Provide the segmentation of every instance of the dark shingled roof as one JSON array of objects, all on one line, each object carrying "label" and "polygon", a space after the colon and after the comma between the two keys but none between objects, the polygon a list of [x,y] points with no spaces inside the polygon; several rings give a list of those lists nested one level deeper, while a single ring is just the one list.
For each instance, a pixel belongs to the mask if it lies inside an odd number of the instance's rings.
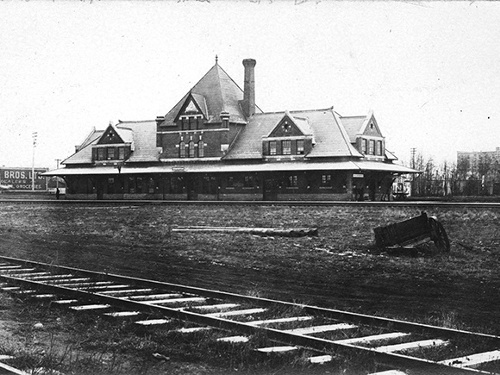
[{"label": "dark shingled roof", "polygon": [[[315,144],[312,150],[306,157],[343,157],[347,156],[362,157],[362,155],[352,146],[347,133],[341,125],[337,114],[330,108],[326,109],[297,111],[289,111],[288,113],[299,118],[307,119],[307,123],[312,132]],[[266,113],[256,114],[250,118],[248,123],[241,132],[225,159],[229,160],[234,159],[262,159],[262,137],[268,135],[283,117],[287,111],[282,112]]]},{"label": "dark shingled roof", "polygon": [[[126,143],[131,143],[133,148],[132,155],[124,162],[155,162],[159,160],[160,148],[156,147],[156,121],[121,121],[116,125],[109,125],[116,129],[118,133]],[[94,130],[78,148],[77,152],[61,163],[67,165],[84,164],[92,164],[92,146],[98,143],[105,130]]]},{"label": "dark shingled roof", "polygon": [[[190,93],[191,93],[199,105],[201,105],[201,97],[204,98],[206,105],[206,113],[209,123],[214,123],[221,122],[220,117],[220,113],[224,111],[229,113],[231,123],[247,123],[246,118],[240,106],[239,101],[243,100],[243,91],[219,65],[215,64],[193,87],[165,116],[164,120],[160,125],[169,126],[174,126],[174,120],[178,114]],[[256,106],[256,112],[261,113],[260,109]]]}]

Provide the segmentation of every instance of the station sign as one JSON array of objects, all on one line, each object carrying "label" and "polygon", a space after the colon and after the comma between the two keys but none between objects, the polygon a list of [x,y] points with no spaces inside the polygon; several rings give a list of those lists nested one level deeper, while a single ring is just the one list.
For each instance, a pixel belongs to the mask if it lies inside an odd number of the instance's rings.
[{"label": "station sign", "polygon": [[[32,189],[33,170],[30,168],[0,168],[0,184],[2,188],[17,191],[27,191]],[[48,170],[45,168],[34,168],[34,188],[38,191],[43,191],[47,190],[47,177],[40,175]]]}]

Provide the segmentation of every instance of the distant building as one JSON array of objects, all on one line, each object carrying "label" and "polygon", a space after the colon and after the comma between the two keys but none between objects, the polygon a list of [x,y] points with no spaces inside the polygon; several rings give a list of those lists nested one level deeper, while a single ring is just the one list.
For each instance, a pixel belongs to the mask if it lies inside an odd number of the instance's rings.
[{"label": "distant building", "polygon": [[463,152],[461,151],[457,152],[457,168],[471,176],[475,176],[480,178],[491,173],[498,173],[500,164],[500,147],[496,147],[496,151],[481,151]]},{"label": "distant building", "polygon": [[262,111],[255,101],[255,59],[244,59],[244,89],[242,90],[217,62],[164,116],[159,116],[153,121],[120,121],[102,130],[93,130],[72,155],[62,162],[65,167],[45,174],[63,177],[67,183],[67,198],[84,199],[126,199],[235,200],[322,200],[383,199],[389,196],[394,176],[416,171],[394,163],[396,157],[386,149],[386,141],[372,112],[359,116],[342,116],[331,108],[308,110],[287,110],[271,113]]},{"label": "distant building", "polygon": [[457,171],[460,179],[459,186],[459,190],[469,195],[481,194],[492,195],[500,195],[500,147],[497,147],[495,151],[465,152],[457,152]]},{"label": "distant building", "polygon": [[47,178],[42,174],[48,170],[47,168],[35,168],[33,173],[33,168],[5,167],[0,167],[0,190],[23,191],[33,191],[33,187],[35,191],[47,191]]}]

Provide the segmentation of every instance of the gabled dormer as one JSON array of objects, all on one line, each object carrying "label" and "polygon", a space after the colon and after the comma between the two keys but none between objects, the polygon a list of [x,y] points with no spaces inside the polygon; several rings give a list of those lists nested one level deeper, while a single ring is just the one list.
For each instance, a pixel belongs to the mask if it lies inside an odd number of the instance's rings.
[{"label": "gabled dormer", "polygon": [[360,128],[356,138],[356,143],[358,151],[364,155],[366,159],[373,160],[377,160],[381,161],[385,159],[385,140],[382,134],[372,111],[370,111],[363,122],[361,128]]},{"label": "gabled dormer", "polygon": [[313,146],[314,140],[313,134],[307,118],[295,117],[290,112],[286,111],[270,133],[262,138],[262,152],[265,159],[288,159],[293,160],[297,158],[302,158],[309,153]]},{"label": "gabled dormer", "polygon": [[115,162],[124,161],[129,158],[134,149],[133,134],[132,130],[127,128],[118,128],[111,124],[110,124],[97,141],[95,145],[92,146],[92,162],[100,164],[105,164],[108,162]]},{"label": "gabled dormer", "polygon": [[185,99],[183,104],[175,117],[174,121],[177,125],[180,130],[195,130],[203,128],[203,124],[207,119],[208,121],[206,98],[202,95],[190,92]]}]

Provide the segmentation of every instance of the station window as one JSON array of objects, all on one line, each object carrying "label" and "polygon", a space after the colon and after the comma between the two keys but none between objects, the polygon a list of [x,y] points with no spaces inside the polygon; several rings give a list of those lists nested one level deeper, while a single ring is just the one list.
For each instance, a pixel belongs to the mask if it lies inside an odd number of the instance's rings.
[{"label": "station window", "polygon": [[105,149],[103,148],[98,148],[97,151],[97,160],[105,160]]},{"label": "station window", "polygon": [[361,152],[364,154],[366,154],[367,150],[367,140],[365,139],[361,139]]},{"label": "station window", "polygon": [[196,156],[195,149],[195,143],[192,141],[190,141],[189,144],[189,156],[190,158],[194,158]]},{"label": "station window", "polygon": [[179,144],[179,157],[181,158],[185,158],[186,156],[186,146],[184,141],[181,141]]},{"label": "station window", "polygon": [[277,145],[276,141],[270,141],[269,144],[269,154],[272,155],[276,155],[277,153]]},{"label": "station window", "polygon": [[198,157],[204,157],[204,143],[201,139],[198,143]]},{"label": "station window", "polygon": [[215,177],[211,176],[204,176],[202,180],[201,193],[206,194],[217,194],[217,181]]},{"label": "station window", "polygon": [[374,155],[375,142],[374,140],[370,140],[369,143],[369,147],[368,154],[373,155]]},{"label": "station window", "polygon": [[172,177],[170,180],[170,193],[175,194],[180,194],[184,192],[185,185],[183,177]]},{"label": "station window", "polygon": [[382,141],[377,141],[376,144],[376,155],[377,155],[381,156],[382,154]]},{"label": "station window", "polygon": [[115,149],[112,147],[108,148],[107,149],[107,159],[110,160],[114,160],[115,158]]},{"label": "station window", "polygon": [[227,179],[227,184],[226,186],[230,188],[233,188],[234,186],[234,177],[230,176],[228,176]]},{"label": "station window", "polygon": [[285,155],[291,155],[291,140],[283,140],[282,143],[282,154]]},{"label": "station window", "polygon": [[244,187],[254,187],[256,185],[255,182],[255,176],[253,175],[248,175],[244,176]]},{"label": "station window", "polygon": [[297,154],[302,155],[304,154],[304,140],[297,140]]},{"label": "station window", "polygon": [[330,186],[331,184],[332,178],[331,174],[323,174],[321,178],[321,185],[324,186]]},{"label": "station window", "polygon": [[291,175],[288,177],[287,186],[290,187],[298,187],[298,176],[296,175]]},{"label": "station window", "polygon": [[123,147],[119,147],[118,150],[118,159],[120,160],[124,160],[125,158],[125,148]]},{"label": "station window", "polygon": [[115,184],[115,179],[113,178],[108,178],[107,188],[107,192],[108,194],[112,194],[116,193]]},{"label": "station window", "polygon": [[132,194],[134,194],[136,190],[136,186],[135,179],[134,177],[129,177],[128,180],[128,192]]}]

